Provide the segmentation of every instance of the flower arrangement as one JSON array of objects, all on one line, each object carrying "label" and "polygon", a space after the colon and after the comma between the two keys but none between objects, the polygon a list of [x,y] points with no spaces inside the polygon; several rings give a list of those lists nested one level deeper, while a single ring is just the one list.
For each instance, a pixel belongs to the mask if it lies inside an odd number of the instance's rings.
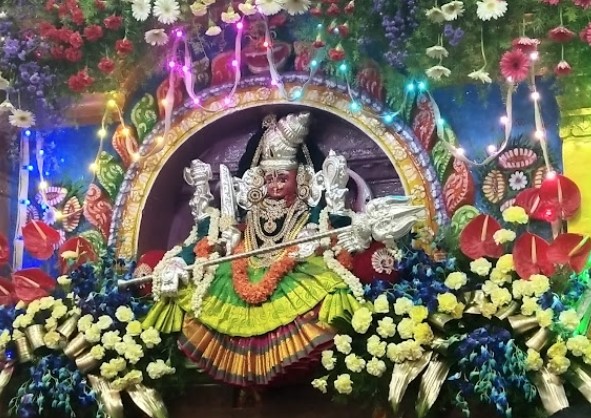
[{"label": "flower arrangement", "polygon": [[[515,205],[504,210],[500,222],[484,213],[466,222],[459,237],[459,248],[439,248],[447,251],[446,257],[435,260],[425,252],[408,246],[400,248],[404,256],[396,261],[400,280],[393,284],[377,281],[365,287],[366,306],[349,318],[341,318],[333,324],[339,333],[334,337],[334,348],[323,352],[322,363],[325,373],[311,384],[324,393],[332,392],[337,399],[377,400],[380,405],[389,405],[397,411],[410,383],[420,377],[417,394],[416,411],[419,417],[425,416],[438,398],[447,399],[469,415],[472,403],[488,404],[502,416],[531,416],[531,402],[536,400],[548,415],[569,404],[562,384],[568,382],[583,393],[588,393],[590,378],[591,342],[587,336],[589,283],[586,265],[591,248],[587,237],[561,232],[562,221],[573,215],[580,205],[580,196],[575,185],[566,177],[551,172],[538,188],[525,189],[517,196]],[[551,243],[531,231],[531,219],[544,220],[550,224],[544,230],[553,236]]]},{"label": "flower arrangement", "polygon": [[143,328],[139,320],[149,309],[149,302],[135,297],[127,291],[118,291],[117,281],[131,275],[134,267],[115,259],[110,249],[101,259],[91,264],[79,264],[77,259],[69,259],[69,273],[58,278],[56,282],[48,283],[46,277],[33,275],[16,283],[13,289],[3,282],[2,288],[15,293],[0,307],[0,348],[3,354],[2,377],[3,387],[13,398],[10,404],[11,413],[24,417],[42,415],[45,410],[60,411],[72,417],[90,409],[98,416],[111,415],[121,401],[119,393],[123,391],[133,392],[136,401],[152,397],[155,401],[152,408],[159,413],[166,410],[159,395],[150,388],[159,386],[161,380],[175,373],[174,341],[163,338],[155,328]]}]

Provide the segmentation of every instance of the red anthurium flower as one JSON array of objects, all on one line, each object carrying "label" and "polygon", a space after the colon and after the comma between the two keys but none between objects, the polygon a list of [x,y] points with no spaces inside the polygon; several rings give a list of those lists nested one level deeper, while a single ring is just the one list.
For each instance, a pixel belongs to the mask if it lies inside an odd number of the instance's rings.
[{"label": "red anthurium flower", "polygon": [[527,280],[531,275],[538,274],[542,274],[549,276],[553,274],[555,270],[554,266],[548,258],[548,252],[550,245],[542,238],[536,235],[526,232],[517,239],[513,248],[513,259],[516,272],[521,278]]},{"label": "red anthurium flower", "polygon": [[0,305],[5,306],[14,304],[16,301],[16,297],[14,293],[14,284],[8,279],[0,277]]},{"label": "red anthurium flower", "polygon": [[503,255],[503,250],[502,246],[496,243],[493,236],[495,232],[501,229],[500,224],[493,218],[489,215],[481,214],[471,220],[461,233],[460,238],[460,249],[466,256],[472,259],[476,259],[482,257],[486,257],[497,258]]},{"label": "red anthurium flower", "polygon": [[557,174],[545,177],[540,187],[539,194],[541,205],[541,209],[546,212],[547,217],[549,221],[559,219],[569,219],[577,212],[581,204],[581,196],[579,188],[573,181],[562,175]]},{"label": "red anthurium flower", "polygon": [[55,245],[59,242],[60,238],[59,232],[41,221],[32,220],[25,225],[22,229],[22,233],[25,249],[34,257],[40,260],[48,260],[53,254]]},{"label": "red anthurium flower", "polygon": [[0,265],[7,264],[9,260],[9,244],[7,238],[2,234],[0,234]]},{"label": "red anthurium flower", "polygon": [[522,191],[517,195],[515,199],[514,206],[518,206],[523,208],[528,214],[530,218],[541,220],[545,220],[544,218],[538,217],[540,204],[539,189],[537,188],[527,188]]},{"label": "red anthurium flower", "polygon": [[54,290],[56,282],[42,270],[35,268],[31,269],[25,269],[13,273],[13,282],[16,296],[21,300],[28,302],[49,295]]},{"label": "red anthurium flower", "polygon": [[585,267],[591,251],[591,241],[590,237],[572,233],[558,234],[558,236],[551,245],[548,251],[548,260],[554,264],[569,265],[575,273],[580,273]]},{"label": "red anthurium flower", "polygon": [[97,257],[91,244],[85,239],[81,237],[75,237],[67,240],[60,246],[58,250],[60,269],[63,275],[88,262],[96,261]]}]

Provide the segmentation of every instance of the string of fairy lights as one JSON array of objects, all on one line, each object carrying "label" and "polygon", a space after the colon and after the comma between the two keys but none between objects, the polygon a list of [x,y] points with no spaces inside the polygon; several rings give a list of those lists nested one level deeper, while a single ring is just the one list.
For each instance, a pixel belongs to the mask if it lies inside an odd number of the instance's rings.
[{"label": "string of fairy lights", "polygon": [[[93,175],[90,183],[95,182],[100,165],[100,155],[104,150],[112,114],[115,113],[116,121],[121,127],[119,134],[124,136],[124,142],[132,162],[137,163],[159,152],[165,145],[165,135],[170,130],[174,103],[175,81],[176,77],[182,77],[190,104],[206,112],[218,112],[234,106],[234,97],[242,77],[242,43],[246,22],[241,20],[233,24],[236,33],[233,58],[230,64],[234,74],[234,80],[232,86],[222,102],[223,108],[205,106],[195,89],[196,81],[188,38],[182,28],[172,29],[172,47],[167,61],[168,77],[168,90],[161,102],[165,112],[163,134],[155,138],[152,147],[140,153],[132,145],[132,131],[125,121],[123,112],[117,100],[112,98],[107,101],[105,109],[97,135],[99,139],[97,154],[89,168]],[[453,156],[469,166],[482,166],[488,164],[505,151],[509,143],[513,124],[513,111],[512,98],[517,86],[511,79],[506,79],[505,114],[500,117],[500,123],[504,128],[504,137],[500,144],[491,144],[486,147],[487,157],[480,161],[468,158],[465,149],[453,143],[450,137],[450,128],[442,117],[425,81],[410,81],[404,88],[404,94],[399,107],[395,110],[389,109],[378,115],[385,125],[391,125],[406,106],[409,99],[420,93],[428,95],[432,102],[436,120],[436,131],[439,138]],[[308,86],[321,67],[325,56],[323,48],[316,48],[309,65],[309,74],[307,80],[300,86],[292,87],[288,92],[277,67],[273,54],[273,41],[266,16],[262,16],[265,26],[264,46],[269,67],[271,87],[277,88],[282,98],[290,102],[296,102],[302,98]],[[532,136],[539,142],[547,170],[547,177],[556,175],[550,163],[546,133],[541,111],[541,96],[537,88],[535,77],[535,63],[538,59],[538,52],[531,52],[530,57],[532,63],[529,84],[534,112],[535,131]],[[351,101],[349,107],[352,113],[362,112],[375,116],[376,112],[363,106],[353,89],[349,77],[349,64],[343,60],[336,69],[345,81],[347,93]],[[47,206],[46,191],[50,186],[43,172],[43,163],[44,153],[42,136],[37,132],[36,159],[39,176],[38,188],[42,199],[42,205]],[[26,221],[26,208],[30,203],[27,192],[20,189],[18,199],[25,208]],[[21,132],[23,142],[32,138],[32,130],[26,129]],[[28,177],[34,168],[27,159],[23,167]],[[19,237],[24,220],[18,221],[16,237]],[[65,216],[58,212],[54,215],[58,220]],[[183,53],[178,57],[179,48]]]}]

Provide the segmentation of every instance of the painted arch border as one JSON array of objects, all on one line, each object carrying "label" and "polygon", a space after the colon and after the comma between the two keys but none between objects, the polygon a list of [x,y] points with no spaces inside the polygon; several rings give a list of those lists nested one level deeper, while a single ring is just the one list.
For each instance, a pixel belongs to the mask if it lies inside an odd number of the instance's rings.
[{"label": "painted arch border", "polygon": [[351,111],[348,86],[324,77],[316,77],[310,80],[307,75],[289,74],[282,76],[287,93],[299,89],[302,96],[296,101],[288,101],[281,94],[278,88],[271,87],[269,77],[254,77],[243,80],[232,97],[231,103],[226,102],[231,86],[226,85],[212,87],[202,91],[198,96],[203,107],[195,107],[190,101],[174,110],[170,129],[164,135],[165,125],[161,120],[145,138],[139,151],[144,156],[164,138],[159,151],[131,165],[127,171],[114,205],[109,239],[109,243],[115,246],[118,256],[128,258],[136,256],[143,210],[150,192],[161,169],[178,149],[196,133],[207,125],[236,112],[254,107],[285,104],[298,105],[328,112],[341,118],[355,126],[376,143],[387,156],[399,176],[406,194],[410,196],[413,204],[424,205],[427,211],[425,226],[433,231],[448,220],[442,197],[441,188],[429,155],[422,147],[410,128],[396,120],[386,126],[380,115],[384,110],[383,105],[353,91],[353,96],[361,103],[361,110]]}]

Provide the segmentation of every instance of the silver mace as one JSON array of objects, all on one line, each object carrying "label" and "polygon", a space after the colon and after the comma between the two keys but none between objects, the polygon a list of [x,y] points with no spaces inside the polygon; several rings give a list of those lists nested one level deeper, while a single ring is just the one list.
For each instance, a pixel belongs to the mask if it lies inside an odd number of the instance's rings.
[{"label": "silver mace", "polygon": [[[233,261],[239,259],[251,257],[279,250],[292,246],[319,240],[326,237],[347,232],[351,230],[353,226],[349,226],[343,227],[320,233],[315,235],[299,238],[291,241],[278,244],[253,250],[248,252],[235,254],[210,260],[205,261],[201,263],[187,266],[185,270],[190,271],[197,265],[204,267]],[[128,280],[118,280],[118,288],[123,289],[131,286],[140,285],[152,281],[152,274]]]}]

